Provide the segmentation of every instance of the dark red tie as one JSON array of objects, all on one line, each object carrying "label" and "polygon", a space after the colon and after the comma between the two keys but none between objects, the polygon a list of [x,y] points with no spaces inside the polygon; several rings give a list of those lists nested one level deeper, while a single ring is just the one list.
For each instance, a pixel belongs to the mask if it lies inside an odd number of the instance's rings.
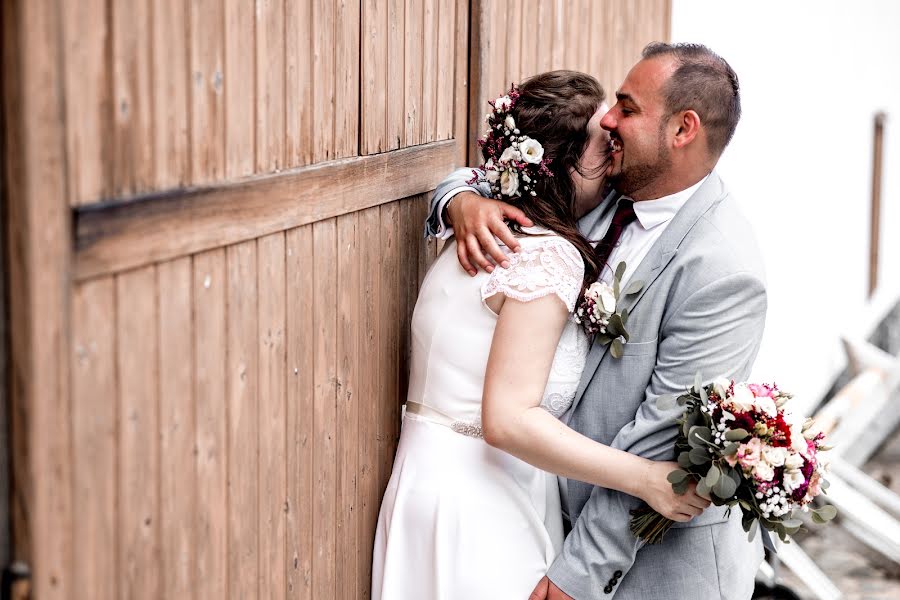
[{"label": "dark red tie", "polygon": [[[624,229],[637,219],[634,209],[633,201],[626,199],[621,199],[618,204],[610,226],[603,238],[595,248],[598,260],[600,265],[605,265],[619,240]],[[610,265],[611,270],[616,266]]]}]

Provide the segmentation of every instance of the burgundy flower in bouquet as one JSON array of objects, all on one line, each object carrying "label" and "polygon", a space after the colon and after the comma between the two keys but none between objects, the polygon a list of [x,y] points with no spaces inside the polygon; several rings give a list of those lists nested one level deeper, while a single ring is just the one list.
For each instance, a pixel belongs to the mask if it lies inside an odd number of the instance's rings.
[{"label": "burgundy flower in bouquet", "polygon": [[[777,534],[784,541],[802,527],[803,521],[796,517],[797,511],[811,512],[813,522],[822,524],[834,518],[838,512],[830,504],[811,510],[809,505],[828,488],[825,478],[826,464],[821,454],[828,450],[822,433],[814,431],[811,420],[800,421],[787,409],[791,395],[772,385],[741,383],[720,379],[703,387],[699,374],[693,388],[680,396],[664,396],[657,401],[660,408],[670,408],[676,402],[685,409],[680,419],[675,448],[680,469],[673,471],[668,478],[676,492],[683,494],[691,481],[696,482],[698,494],[709,498],[715,506],[740,507],[744,529],[752,540],[759,525]],[[632,512],[631,532],[649,543],[659,543],[674,522],[663,517],[647,506]]]}]

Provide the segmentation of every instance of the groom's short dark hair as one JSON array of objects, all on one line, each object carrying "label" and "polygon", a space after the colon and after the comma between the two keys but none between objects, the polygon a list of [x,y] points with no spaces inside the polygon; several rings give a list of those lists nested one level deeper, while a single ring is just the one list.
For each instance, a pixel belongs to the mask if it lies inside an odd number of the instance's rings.
[{"label": "groom's short dark hair", "polygon": [[710,152],[716,157],[720,155],[732,138],[741,115],[741,107],[738,76],[724,59],[702,44],[653,42],[643,49],[642,58],[647,59],[660,56],[672,56],[676,62],[676,69],[664,87],[664,96],[668,117],[685,110],[694,110],[699,116],[707,132],[707,138]]}]

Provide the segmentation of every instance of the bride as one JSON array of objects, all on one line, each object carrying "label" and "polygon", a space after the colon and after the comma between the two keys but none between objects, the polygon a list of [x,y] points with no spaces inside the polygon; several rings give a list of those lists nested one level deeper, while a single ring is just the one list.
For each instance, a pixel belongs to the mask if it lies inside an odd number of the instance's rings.
[{"label": "bride", "polygon": [[378,520],[372,572],[372,600],[526,599],[560,550],[564,537],[559,486],[555,474],[623,492],[642,499],[667,518],[684,522],[701,513],[709,502],[690,489],[684,496],[676,495],[666,477],[676,463],[656,462],[604,446],[568,428],[561,419],[573,401],[591,341],[572,317],[586,287],[598,279],[602,268],[590,243],[577,232],[576,220],[598,204],[604,184],[609,141],[598,123],[607,109],[602,88],[592,76],[570,71],[556,71],[534,76],[492,103],[488,134],[482,145],[486,178],[498,197],[519,207],[535,225],[517,229],[518,248],[508,249],[508,260],[488,273],[467,274],[457,261],[454,239],[448,242],[426,276],[412,318],[412,358],[409,391],[399,445]]}]

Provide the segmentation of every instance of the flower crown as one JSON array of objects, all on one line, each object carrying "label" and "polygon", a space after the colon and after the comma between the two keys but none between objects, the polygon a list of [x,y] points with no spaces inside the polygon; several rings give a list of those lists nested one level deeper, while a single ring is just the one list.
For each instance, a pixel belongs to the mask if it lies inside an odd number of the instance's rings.
[{"label": "flower crown", "polygon": [[520,96],[517,85],[513,84],[507,94],[488,102],[493,109],[485,116],[488,127],[485,137],[477,141],[488,158],[483,167],[483,176],[478,170],[473,170],[474,177],[466,183],[473,184],[484,180],[490,185],[492,196],[500,200],[507,200],[527,195],[536,196],[535,186],[543,178],[554,177],[548,166],[552,159],[544,157],[544,147],[536,140],[521,133],[511,112]]}]

